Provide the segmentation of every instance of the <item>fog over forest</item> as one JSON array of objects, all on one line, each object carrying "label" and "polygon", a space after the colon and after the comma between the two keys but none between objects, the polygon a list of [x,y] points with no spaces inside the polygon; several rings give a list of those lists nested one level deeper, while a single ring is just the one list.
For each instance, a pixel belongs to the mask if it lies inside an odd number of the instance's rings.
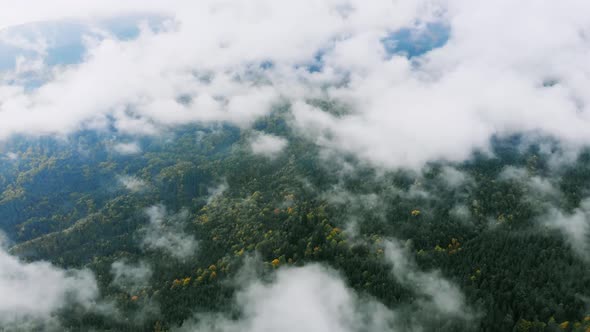
[{"label": "fog over forest", "polygon": [[590,2],[583,0],[548,1],[410,0],[273,0],[125,0],[6,0],[0,16],[0,331],[191,331],[240,332],[276,331],[347,332],[411,331],[590,331]]}]

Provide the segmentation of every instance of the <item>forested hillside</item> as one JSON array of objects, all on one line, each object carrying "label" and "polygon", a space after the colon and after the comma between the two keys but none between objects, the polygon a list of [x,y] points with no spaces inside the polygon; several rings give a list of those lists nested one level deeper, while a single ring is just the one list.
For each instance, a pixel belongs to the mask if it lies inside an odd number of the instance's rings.
[{"label": "forested hillside", "polygon": [[[285,123],[290,115],[288,105],[261,119],[249,131],[227,126],[202,127],[187,126],[135,142],[142,152],[120,151],[110,133],[82,132],[62,138],[13,138],[2,146],[11,154],[0,161],[0,203],[1,227],[10,240],[9,252],[26,261],[46,260],[66,270],[88,269],[95,275],[99,294],[90,305],[64,306],[55,318],[69,330],[164,331],[203,326],[222,329],[209,321],[218,314],[230,321],[248,317],[248,308],[238,305],[245,286],[255,280],[269,286],[285,271],[321,264],[357,294],[361,303],[378,303],[397,314],[386,323],[401,330],[586,331],[590,328],[587,292],[590,286],[589,234],[584,223],[590,210],[590,152],[586,151],[567,162],[554,159],[560,154],[560,145],[546,138],[532,143],[521,136],[492,139],[493,152],[476,152],[464,163],[433,162],[418,170],[383,170],[363,163],[351,156],[327,155],[313,142],[295,135]],[[252,142],[262,136],[286,139],[285,149],[271,154],[254,151]],[[377,308],[365,305],[362,319],[372,322]]]}]

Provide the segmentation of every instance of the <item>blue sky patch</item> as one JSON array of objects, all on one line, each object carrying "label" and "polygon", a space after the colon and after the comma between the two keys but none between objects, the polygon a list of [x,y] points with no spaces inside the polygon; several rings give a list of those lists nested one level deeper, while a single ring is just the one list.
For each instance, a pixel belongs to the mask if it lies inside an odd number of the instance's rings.
[{"label": "blue sky patch", "polygon": [[137,38],[140,32],[140,25],[143,21],[156,32],[165,18],[156,16],[143,16],[136,15],[119,17],[103,20],[92,24],[76,21],[61,21],[33,23],[7,28],[0,32],[0,73],[15,69],[17,57],[23,57],[31,59],[42,55],[33,50],[21,47],[9,41],[14,40],[23,40],[31,45],[43,40],[47,45],[43,59],[45,64],[49,66],[77,64],[83,60],[86,50],[83,37],[88,35],[98,38],[102,37],[92,30],[96,28],[103,30],[120,40],[131,40]]},{"label": "blue sky patch", "polygon": [[388,55],[404,55],[410,58],[422,55],[434,49],[444,46],[450,37],[450,28],[446,25],[442,23],[429,23],[425,25],[409,28],[404,28],[396,31],[390,34],[381,40]]}]

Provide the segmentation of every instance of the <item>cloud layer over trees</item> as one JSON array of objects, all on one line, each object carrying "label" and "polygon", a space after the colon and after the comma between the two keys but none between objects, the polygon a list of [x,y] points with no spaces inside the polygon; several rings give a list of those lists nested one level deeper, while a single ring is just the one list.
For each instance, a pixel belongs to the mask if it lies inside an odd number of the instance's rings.
[{"label": "cloud layer over trees", "polygon": [[[16,133],[37,134],[62,134],[83,128],[114,128],[124,133],[152,134],[165,127],[190,122],[225,122],[244,127],[279,103],[292,103],[293,120],[292,125],[324,147],[353,154],[382,167],[415,167],[433,159],[462,160],[475,148],[486,149],[490,136],[522,132],[538,132],[553,136],[574,147],[590,139],[587,90],[590,68],[587,59],[590,49],[589,5],[585,0],[540,5],[533,1],[474,2],[461,0],[383,1],[365,2],[353,0],[274,2],[261,0],[245,3],[208,1],[124,2],[89,1],[83,8],[62,0],[32,11],[20,2],[0,20],[2,28],[37,21],[79,20],[88,23],[107,17],[132,13],[166,16],[157,27],[144,23],[136,39],[122,39],[110,34],[96,34],[82,38],[85,49],[81,63],[48,68],[45,58],[51,51],[51,38],[42,34],[19,36],[17,28],[4,29],[0,41],[15,44],[32,52],[20,58],[21,69],[28,63],[27,72],[46,71],[41,86],[31,89],[26,82],[11,79],[19,69],[4,73],[0,93],[0,137]],[[319,109],[308,102],[315,97],[339,101],[348,110],[337,116]],[[425,44],[421,52],[403,47],[413,42]]]}]

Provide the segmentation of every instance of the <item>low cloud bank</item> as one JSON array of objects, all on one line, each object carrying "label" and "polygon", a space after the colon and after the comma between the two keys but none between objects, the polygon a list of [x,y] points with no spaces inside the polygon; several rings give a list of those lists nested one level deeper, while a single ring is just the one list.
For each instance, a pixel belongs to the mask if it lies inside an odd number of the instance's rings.
[{"label": "low cloud bank", "polygon": [[466,304],[463,295],[457,286],[447,280],[438,272],[421,272],[407,255],[406,250],[395,241],[390,241],[386,243],[385,258],[393,267],[392,274],[399,283],[416,294],[417,300],[412,303],[401,304],[394,308],[389,308],[375,299],[358,293],[347,286],[345,280],[335,271],[318,264],[309,264],[302,267],[289,267],[278,269],[272,282],[264,282],[258,279],[255,273],[249,272],[246,280],[240,279],[241,290],[235,295],[235,305],[240,314],[238,318],[232,318],[224,314],[198,314],[192,319],[186,321],[175,331],[218,331],[222,332],[287,331],[336,332],[420,331],[433,326],[439,327],[454,322],[464,327],[470,327],[476,316]]},{"label": "low cloud bank", "polygon": [[285,138],[267,134],[259,133],[252,138],[250,145],[251,149],[254,154],[262,155],[271,159],[276,158],[283,150],[287,146],[288,142]]},{"label": "low cloud bank", "polygon": [[[434,159],[460,161],[468,157],[474,149],[488,150],[491,136],[525,132],[552,136],[573,149],[590,141],[590,92],[590,65],[586,59],[590,49],[590,3],[584,0],[538,4],[533,1],[499,1],[476,3],[466,0],[416,0],[388,1],[332,0],[319,3],[309,0],[293,2],[256,0],[245,3],[220,3],[216,1],[131,1],[123,3],[92,0],[81,4],[69,0],[61,0],[34,10],[16,0],[7,15],[0,16],[0,28],[42,20],[78,19],[87,22],[121,13],[146,13],[163,17],[156,25],[142,24],[136,37],[130,40],[104,34],[86,38],[86,53],[79,63],[51,67],[50,74],[33,88],[14,78],[15,72],[4,73],[0,82],[0,137],[6,138],[14,134],[62,134],[81,129],[110,129],[128,134],[149,135],[178,124],[224,122],[247,129],[258,118],[269,113],[277,103],[290,103],[292,115],[289,125],[327,150],[348,153],[380,167],[419,167]],[[18,29],[9,36],[33,55],[22,56],[19,69],[34,77],[35,71],[48,71],[44,51],[52,41],[42,33],[19,36]],[[322,110],[308,100],[319,99],[336,101],[346,109]],[[425,42],[423,36],[434,36],[417,51],[408,53],[407,46]],[[278,144],[258,144],[262,152],[277,148]],[[138,152],[130,146],[120,146],[122,152]]]},{"label": "low cloud bank", "polygon": [[194,237],[184,231],[184,224],[188,218],[188,211],[183,211],[175,215],[168,215],[165,207],[161,205],[156,205],[148,208],[145,212],[149,218],[149,222],[142,234],[142,246],[147,249],[154,250],[160,250],[179,260],[183,260],[195,255],[198,247],[198,243]]},{"label": "low cloud bank", "polygon": [[75,305],[87,309],[95,305],[99,294],[98,287],[93,273],[85,269],[80,270],[74,269],[65,270],[43,261],[26,263],[11,255],[5,250],[4,241],[0,241],[0,301],[0,329],[14,330],[38,329],[45,330],[58,330],[60,325],[57,313],[61,310]]}]

